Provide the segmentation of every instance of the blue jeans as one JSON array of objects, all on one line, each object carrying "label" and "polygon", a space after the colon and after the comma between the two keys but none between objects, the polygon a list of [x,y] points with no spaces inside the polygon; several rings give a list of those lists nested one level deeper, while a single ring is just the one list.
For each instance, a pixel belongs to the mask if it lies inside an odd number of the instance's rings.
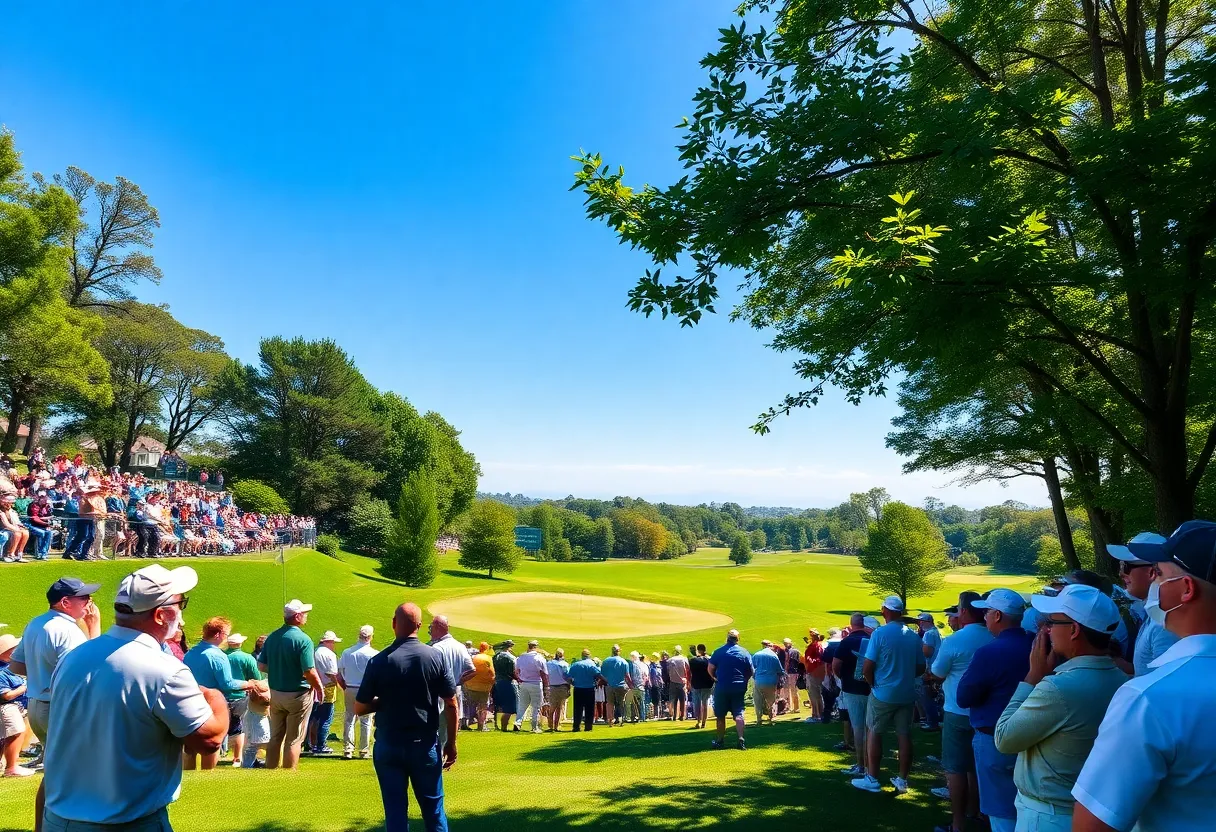
[{"label": "blue jeans", "polygon": [[96,525],[93,520],[81,518],[75,522],[75,532],[72,544],[67,547],[64,553],[77,557],[83,558],[89,555],[93,543]]},{"label": "blue jeans", "polygon": [[442,760],[437,739],[399,742],[391,739],[387,740],[378,734],[373,750],[373,762],[380,788],[385,812],[385,832],[408,832],[408,789],[411,785],[427,832],[447,832],[448,828],[444,805],[442,777]]},{"label": "blue jeans", "polygon": [[1011,826],[1017,815],[1015,804],[1017,792],[1013,779],[1017,755],[1003,754],[996,749],[993,736],[977,730],[972,740],[979,791],[981,812],[993,820],[992,826],[995,831],[998,826],[997,820],[1009,821]]},{"label": "blue jeans", "polygon": [[310,718],[310,728],[315,725],[317,741],[311,750],[318,752],[325,748],[333,719],[334,703],[316,702],[313,706]]},{"label": "blue jeans", "polygon": [[50,550],[53,533],[50,529],[27,524],[26,527],[30,533],[31,547],[36,558],[42,560],[47,558]]},{"label": "blue jeans", "polygon": [[932,729],[938,727],[940,718],[935,699],[931,694],[932,686],[925,684],[922,679],[916,682],[916,691],[920,708],[927,726]]}]

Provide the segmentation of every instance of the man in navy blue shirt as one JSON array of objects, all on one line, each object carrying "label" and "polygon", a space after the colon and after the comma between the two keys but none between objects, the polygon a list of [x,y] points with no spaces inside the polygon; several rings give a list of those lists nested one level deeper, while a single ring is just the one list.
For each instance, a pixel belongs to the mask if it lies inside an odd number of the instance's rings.
[{"label": "man in navy blue shirt", "polygon": [[[419,606],[409,603],[398,606],[392,622],[397,641],[369,661],[356,698],[355,713],[360,716],[376,712],[376,730],[373,761],[385,808],[385,832],[407,832],[408,788],[412,785],[427,832],[448,832],[441,772],[456,762],[457,715],[456,682],[439,652],[416,638],[422,616]],[[444,702],[443,716],[447,719],[447,741],[441,758],[438,737],[440,699]]]},{"label": "man in navy blue shirt", "polygon": [[733,629],[728,632],[726,643],[717,649],[710,658],[708,670],[715,683],[713,698],[717,726],[717,739],[711,744],[714,749],[724,748],[726,714],[730,713],[734,717],[740,750],[745,749],[744,734],[744,698],[749,681],[754,674],[751,655],[739,645],[739,632]]},{"label": "man in navy blue shirt", "polygon": [[979,790],[981,812],[989,817],[993,832],[1014,832],[1017,814],[1014,803],[1017,793],[1013,778],[1017,755],[1002,754],[996,750],[994,736],[996,723],[1019,685],[1029,672],[1029,657],[1035,636],[1021,628],[1026,605],[1021,595],[1009,589],[995,589],[986,598],[973,602],[972,607],[984,610],[986,627],[995,639],[977,650],[957,689],[957,702],[960,707],[970,709],[970,721],[975,733],[972,739]]}]

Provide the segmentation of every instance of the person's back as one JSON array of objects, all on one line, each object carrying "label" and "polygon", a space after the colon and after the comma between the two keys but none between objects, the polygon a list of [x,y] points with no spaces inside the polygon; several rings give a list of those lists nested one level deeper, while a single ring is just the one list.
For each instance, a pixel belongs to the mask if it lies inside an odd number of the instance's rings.
[{"label": "person's back", "polygon": [[720,646],[710,658],[710,664],[714,666],[716,681],[715,687],[727,691],[745,691],[753,672],[752,655],[738,643]]},{"label": "person's back", "polygon": [[374,698],[379,700],[376,716],[376,741],[403,744],[419,741],[433,743],[438,740],[440,701],[455,695],[456,683],[439,651],[413,637],[396,641],[369,661],[359,690],[358,701],[369,702]]},{"label": "person's back", "polygon": [[495,675],[493,664],[493,657],[484,652],[479,652],[471,657],[475,673],[463,684],[470,690],[481,692],[488,692],[494,687]]},{"label": "person's back", "polygon": [[630,671],[629,662],[619,655],[613,655],[603,660],[600,671],[610,687],[617,688],[624,688],[628,684],[626,680],[629,676]]},{"label": "person's back", "polygon": [[752,656],[752,660],[756,685],[769,686],[775,686],[783,670],[782,664],[771,647],[765,647]]},{"label": "person's back", "polygon": [[288,693],[297,693],[310,687],[304,673],[315,666],[315,649],[312,641],[297,625],[285,624],[268,635],[258,661],[267,667],[267,679],[271,690]]},{"label": "person's back", "polygon": [[915,700],[914,685],[919,665],[923,667],[924,660],[919,636],[900,621],[891,621],[879,628],[871,635],[866,658],[875,661],[874,684],[871,692],[876,699],[892,704],[909,704]]},{"label": "person's back", "polygon": [[689,660],[691,685],[694,690],[707,690],[713,688],[713,680],[708,671],[709,661],[709,657],[704,655],[697,655]]},{"label": "person's back", "polygon": [[516,670],[517,662],[516,657],[508,650],[501,650],[493,657],[493,668],[496,679],[499,680],[509,681],[513,679]]},{"label": "person's back", "polygon": [[683,685],[687,679],[689,663],[687,659],[681,654],[677,653],[669,658],[668,663],[668,681],[675,684]]}]

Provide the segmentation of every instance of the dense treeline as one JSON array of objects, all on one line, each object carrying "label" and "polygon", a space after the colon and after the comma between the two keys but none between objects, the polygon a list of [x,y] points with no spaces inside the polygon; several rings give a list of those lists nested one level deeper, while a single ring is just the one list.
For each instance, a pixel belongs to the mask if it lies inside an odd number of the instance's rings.
[{"label": "dense treeline", "polygon": [[[412,473],[426,471],[441,526],[448,526],[473,503],[479,470],[475,459],[460,445],[459,432],[436,412],[422,414],[396,393],[377,391],[335,342],[273,337],[262,339],[257,362],[247,366],[227,355],[221,338],[179,322],[166,307],[139,302],[136,290],[163,277],[150,251],[161,217],[137,184],[122,177],[106,183],[73,166],[55,177],[25,176],[11,133],[0,130],[0,397],[9,420],[0,450],[29,452],[40,433],[51,450],[75,451],[81,441],[93,440],[97,464],[130,467],[133,449],[142,437],[164,442],[166,453],[180,453],[195,464],[224,469],[230,479],[263,482],[284,498],[296,514],[317,516],[325,526],[345,529],[376,515],[382,519]],[[18,448],[21,426],[28,426],[28,439]],[[368,548],[383,550],[383,535]]]}]

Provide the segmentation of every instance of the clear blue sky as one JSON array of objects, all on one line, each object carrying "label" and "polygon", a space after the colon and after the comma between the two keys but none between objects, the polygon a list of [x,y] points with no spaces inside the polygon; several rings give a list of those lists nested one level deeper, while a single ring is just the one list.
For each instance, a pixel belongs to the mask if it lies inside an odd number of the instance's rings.
[{"label": "clear blue sky", "polygon": [[162,216],[154,254],[166,277],[161,287],[143,291],[144,300],[168,303],[179,319],[220,335],[237,358],[254,360],[259,337],[275,334],[333,338],[350,352],[370,380],[452,420],[483,465],[482,489],[548,496],[629,494],[655,499],[827,507],[876,484],[914,503],[931,494],[972,507],[1011,498],[1045,502],[1036,483],[959,490],[944,476],[901,476],[899,459],[883,445],[894,402],[880,399],[856,408],[837,398],[777,423],[771,436],[757,437],[748,429],[759,412],[799,385],[787,357],[765,349],[765,335],[717,316],[691,331],[627,312],[625,294],[647,262],[583,217],[580,196],[568,192],[578,149],[599,150],[636,182],[667,183],[678,176],[674,129],[704,75],[697,62],[712,46],[738,0],[683,0],[502,4],[164,3],[47,3],[19,0],[6,10],[6,44],[0,52],[0,121],[14,132],[28,168],[50,174],[74,163],[102,179],[122,175],[141,184]]}]

